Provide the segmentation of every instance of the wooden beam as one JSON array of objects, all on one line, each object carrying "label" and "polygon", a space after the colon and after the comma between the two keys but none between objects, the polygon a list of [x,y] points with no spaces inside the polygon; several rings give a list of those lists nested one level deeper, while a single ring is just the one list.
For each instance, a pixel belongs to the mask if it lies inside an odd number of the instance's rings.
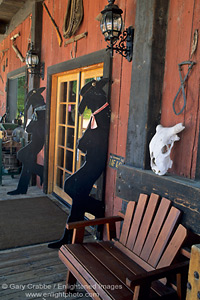
[{"label": "wooden beam", "polygon": [[[31,34],[31,41],[33,44],[34,45],[34,49],[38,55],[40,61],[41,55],[41,51],[42,31],[42,21],[43,11],[43,7],[41,2],[34,2],[32,5],[32,15]],[[35,75],[31,76],[29,76],[29,90],[31,90],[34,88],[39,88],[40,86],[40,80],[39,76]]]},{"label": "wooden beam", "polygon": [[13,17],[12,20],[11,20],[6,32],[3,34],[0,33],[0,43],[18,26],[20,24],[32,13],[32,6],[35,1],[36,0],[27,0],[24,4],[24,6],[20,9],[18,11]]},{"label": "wooden beam", "polygon": [[168,4],[169,0],[142,0],[137,1],[135,27],[133,56],[131,89],[130,94],[130,101],[129,116],[127,141],[126,164],[137,167],[144,168],[149,165],[148,143],[155,132],[155,128],[159,121],[161,102],[162,88],[164,72],[164,65],[165,47]]},{"label": "wooden beam", "polygon": [[7,29],[9,25],[9,23],[4,22],[0,20],[0,35],[3,34],[5,34]]},{"label": "wooden beam", "polygon": [[[200,196],[200,182],[197,182],[183,178],[168,175],[164,176],[160,176],[155,174],[149,170],[144,170],[124,165],[121,165],[118,170],[117,176],[116,187],[116,195],[121,198],[128,201],[137,201],[140,193],[146,193],[150,195],[152,192],[158,194],[162,197],[165,197],[171,200],[175,206],[183,212],[182,218],[182,222],[184,226],[191,230],[195,233],[200,234],[200,224],[199,220],[200,210],[200,206],[199,202]],[[122,208],[123,212],[126,208],[127,202],[123,200]]]}]

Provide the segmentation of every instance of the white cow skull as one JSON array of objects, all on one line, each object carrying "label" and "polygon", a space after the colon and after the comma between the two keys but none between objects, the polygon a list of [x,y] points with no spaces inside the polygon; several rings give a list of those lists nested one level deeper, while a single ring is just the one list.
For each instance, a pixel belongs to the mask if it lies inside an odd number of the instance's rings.
[{"label": "white cow skull", "polygon": [[167,170],[172,167],[173,162],[170,158],[170,156],[171,150],[174,144],[174,142],[180,140],[180,137],[178,137],[177,133],[181,132],[185,128],[182,123],[179,123],[172,127],[163,127],[162,125],[158,125],[156,128],[156,134],[155,134],[150,142],[149,146],[151,163],[151,167],[154,173],[159,174],[157,175],[162,175],[166,174]]}]

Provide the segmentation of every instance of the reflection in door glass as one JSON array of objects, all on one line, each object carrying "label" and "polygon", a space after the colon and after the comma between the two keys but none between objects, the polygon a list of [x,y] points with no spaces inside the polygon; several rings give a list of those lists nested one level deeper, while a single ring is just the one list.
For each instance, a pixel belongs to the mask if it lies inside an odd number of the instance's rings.
[{"label": "reflection in door glass", "polygon": [[69,84],[69,89],[68,102],[76,102],[76,95],[77,85],[77,81],[70,81]]},{"label": "reflection in door glass", "polygon": [[75,123],[75,112],[76,106],[73,104],[68,104],[68,119],[67,124],[69,125],[73,125],[74,127]]}]

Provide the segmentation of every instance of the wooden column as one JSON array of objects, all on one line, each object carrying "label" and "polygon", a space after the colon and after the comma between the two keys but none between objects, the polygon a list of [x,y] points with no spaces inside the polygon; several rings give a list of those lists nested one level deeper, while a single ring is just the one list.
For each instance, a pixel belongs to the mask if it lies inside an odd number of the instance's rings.
[{"label": "wooden column", "polygon": [[200,244],[196,245],[193,245],[192,247],[190,263],[189,269],[188,280],[187,289],[187,293],[186,300],[189,300],[200,299]]},{"label": "wooden column", "polygon": [[[34,49],[38,55],[39,59],[40,62],[41,60],[41,51],[42,31],[42,25],[43,9],[42,2],[34,2],[32,6],[32,17],[31,36],[31,41],[34,45]],[[39,88],[40,86],[40,77],[37,75],[28,75],[29,77],[28,91],[32,90],[34,88]],[[32,185],[36,185],[36,176],[32,174],[32,179],[31,181]],[[27,118],[31,118],[32,114],[32,108],[31,110],[29,109],[27,113]]]},{"label": "wooden column", "polygon": [[[32,6],[32,17],[31,36],[31,42],[33,43],[34,47],[34,49],[37,53],[39,57],[39,61],[41,58],[41,50],[42,30],[42,23],[43,9],[42,2],[35,2]],[[33,89],[34,88],[39,88],[40,86],[40,80],[39,76],[35,75],[31,76],[29,74],[29,91]]]},{"label": "wooden column", "polygon": [[169,1],[167,0],[142,0],[137,1],[135,27],[132,72],[132,79],[130,95],[130,104],[128,130],[126,160],[126,164],[141,168],[149,168],[149,156],[148,145],[151,138],[155,132],[155,127],[159,122],[161,102],[162,88],[164,73],[164,67],[165,47],[167,20],[168,5]]}]

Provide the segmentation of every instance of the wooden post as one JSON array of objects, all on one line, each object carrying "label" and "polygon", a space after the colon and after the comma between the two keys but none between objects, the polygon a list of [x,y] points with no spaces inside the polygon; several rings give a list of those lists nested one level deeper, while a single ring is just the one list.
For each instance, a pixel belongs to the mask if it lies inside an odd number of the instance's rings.
[{"label": "wooden post", "polygon": [[[37,53],[40,61],[41,59],[41,52],[42,32],[42,22],[43,10],[43,6],[41,1],[37,2],[34,2],[32,6],[32,17],[31,36],[31,41],[34,45],[34,49]],[[40,87],[40,79],[38,75],[27,75],[29,76],[29,80],[28,81],[29,91],[33,89],[34,88],[36,89]],[[36,176],[32,174],[31,185],[36,185]],[[27,119],[32,117],[32,108],[31,110],[29,109],[27,113]]]},{"label": "wooden post", "polygon": [[188,278],[187,289],[187,293],[186,300],[189,300],[200,299],[200,244],[196,245],[193,245],[192,247],[190,263],[189,268]]},{"label": "wooden post", "polygon": [[2,143],[3,133],[4,132],[0,131],[0,185],[2,185]]},{"label": "wooden post", "polygon": [[128,128],[126,160],[126,164],[132,166],[139,168],[146,168],[150,166],[149,161],[149,157],[148,144],[155,132],[156,125],[158,125],[160,113],[163,79],[164,75],[165,49],[166,30],[168,6],[169,0],[141,0],[137,1],[134,40],[131,89],[130,94],[130,102]]}]

